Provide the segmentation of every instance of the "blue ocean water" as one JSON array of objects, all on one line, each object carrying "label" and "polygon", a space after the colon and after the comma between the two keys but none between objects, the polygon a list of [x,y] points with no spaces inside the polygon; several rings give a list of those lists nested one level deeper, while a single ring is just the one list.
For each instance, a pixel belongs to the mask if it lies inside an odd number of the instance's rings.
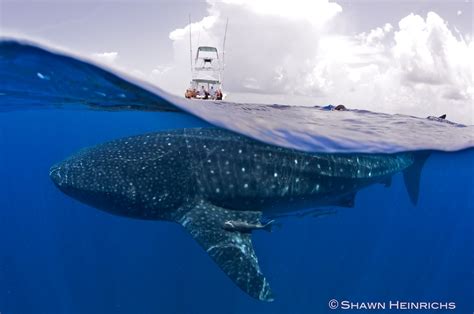
[{"label": "blue ocean water", "polygon": [[[337,112],[316,108],[309,109],[280,106],[217,104],[214,111],[211,103],[193,107],[182,101],[176,110],[171,95],[158,102],[156,95],[123,83],[110,84],[116,78],[83,64],[73,66],[78,71],[71,74],[68,67],[57,67],[52,54],[38,54],[28,47],[30,54],[26,59],[18,45],[14,50],[0,46],[0,313],[315,313],[336,312],[328,307],[329,300],[360,302],[378,301],[455,302],[458,313],[471,313],[474,308],[474,190],[474,151],[472,147],[472,127],[413,117],[383,115],[359,111]],[[125,136],[173,128],[209,126],[203,119],[267,142],[310,151],[381,152],[434,149],[422,170],[419,202],[415,207],[409,200],[401,174],[395,175],[391,186],[374,185],[358,192],[354,208],[337,208],[335,214],[322,217],[292,217],[282,220],[282,227],[271,233],[254,233],[253,241],[261,266],[273,289],[276,301],[268,303],[252,299],[233,284],[186,232],[179,225],[155,221],[143,221],[114,216],[82,204],[59,192],[47,176],[50,166],[82,148]],[[50,84],[60,71],[63,85]],[[96,89],[78,91],[85,81]],[[382,128],[376,126],[383,121],[393,121]],[[118,95],[112,99],[93,92],[98,91],[106,95]],[[193,110],[200,118],[185,113]],[[409,129],[414,135],[402,136]],[[296,124],[301,118],[308,123]],[[46,91],[43,86],[56,86]]]}]

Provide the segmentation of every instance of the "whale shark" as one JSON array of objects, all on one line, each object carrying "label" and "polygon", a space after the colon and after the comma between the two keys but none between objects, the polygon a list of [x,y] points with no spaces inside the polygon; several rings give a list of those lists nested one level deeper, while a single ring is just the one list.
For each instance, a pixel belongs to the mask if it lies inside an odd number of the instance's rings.
[{"label": "whale shark", "polygon": [[247,294],[262,301],[273,301],[270,285],[260,268],[252,243],[251,234],[257,230],[269,230],[272,222],[264,219],[313,208],[330,206],[353,207],[356,193],[361,189],[377,183],[389,185],[394,174],[403,172],[410,199],[417,203],[420,172],[427,155],[422,153],[368,154],[312,153],[270,145],[226,130],[215,128],[184,128],[128,137],[84,149],[52,167],[49,174],[55,185],[65,194],[81,202],[116,215],[140,219],[169,221],[177,223],[184,227],[231,280]]}]

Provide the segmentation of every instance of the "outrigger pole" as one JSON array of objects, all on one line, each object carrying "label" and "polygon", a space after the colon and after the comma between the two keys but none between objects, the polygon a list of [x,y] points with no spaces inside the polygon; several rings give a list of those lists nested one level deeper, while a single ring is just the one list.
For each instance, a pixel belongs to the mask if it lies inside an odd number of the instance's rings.
[{"label": "outrigger pole", "polygon": [[192,25],[191,20],[191,14],[189,14],[189,37],[190,55],[190,62],[191,76],[193,73],[193,69],[192,52],[192,41],[191,36],[192,38],[191,29]]}]

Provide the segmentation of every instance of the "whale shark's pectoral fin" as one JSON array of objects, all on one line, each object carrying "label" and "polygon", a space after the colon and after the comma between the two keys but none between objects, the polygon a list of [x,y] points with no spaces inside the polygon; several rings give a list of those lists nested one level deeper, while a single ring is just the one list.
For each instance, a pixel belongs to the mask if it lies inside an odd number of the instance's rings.
[{"label": "whale shark's pectoral fin", "polygon": [[207,252],[212,258],[234,283],[251,296],[263,301],[273,301],[272,295],[269,284],[260,269],[258,262],[251,240],[251,233],[243,233],[236,231],[231,231],[223,229],[223,225],[226,221],[233,220],[244,221],[248,223],[257,224],[261,216],[261,212],[249,211],[237,211],[225,209],[203,202],[197,204],[183,209],[184,214],[178,219],[178,221]]}]

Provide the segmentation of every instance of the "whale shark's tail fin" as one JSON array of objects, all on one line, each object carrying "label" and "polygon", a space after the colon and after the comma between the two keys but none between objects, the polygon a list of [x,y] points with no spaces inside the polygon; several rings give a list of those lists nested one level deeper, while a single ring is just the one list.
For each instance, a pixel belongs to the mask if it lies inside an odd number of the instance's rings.
[{"label": "whale shark's tail fin", "polygon": [[408,192],[411,202],[415,205],[417,205],[419,194],[420,177],[423,166],[430,154],[429,152],[422,151],[424,152],[417,152],[415,155],[415,159],[413,164],[409,167],[403,171],[404,182]]},{"label": "whale shark's tail fin", "polygon": [[246,222],[250,224],[260,224],[261,212],[251,211],[238,211],[221,208],[205,202],[199,202],[190,206],[186,206],[180,209],[181,214],[176,219],[193,237],[204,249],[235,284],[245,292],[251,296],[263,301],[273,301],[272,295],[269,284],[260,269],[258,262],[251,240],[251,233],[227,230],[223,227],[226,221],[239,221]]}]

